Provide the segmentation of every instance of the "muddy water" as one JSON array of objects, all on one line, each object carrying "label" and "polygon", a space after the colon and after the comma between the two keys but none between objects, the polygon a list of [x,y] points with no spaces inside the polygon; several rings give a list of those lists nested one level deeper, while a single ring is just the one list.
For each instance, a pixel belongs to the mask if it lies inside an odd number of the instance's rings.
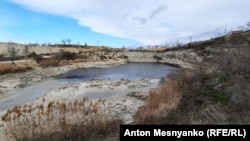
[{"label": "muddy water", "polygon": [[60,79],[67,81],[77,81],[81,80],[100,79],[120,79],[120,78],[132,80],[140,79],[144,78],[151,79],[159,79],[162,77],[168,76],[171,72],[178,70],[178,68],[171,66],[163,64],[153,63],[130,63],[122,65],[108,68],[93,68],[79,69],[68,72],[59,76]]}]

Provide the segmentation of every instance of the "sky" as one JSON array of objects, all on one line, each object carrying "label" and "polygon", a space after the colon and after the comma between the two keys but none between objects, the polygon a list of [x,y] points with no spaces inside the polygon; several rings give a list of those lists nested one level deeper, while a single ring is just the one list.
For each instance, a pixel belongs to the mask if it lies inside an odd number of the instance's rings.
[{"label": "sky", "polygon": [[177,42],[184,43],[209,39],[213,37],[219,36],[231,31],[239,30],[241,26],[245,27],[250,20],[250,0],[157,0],[0,0],[0,42],[4,42],[11,41],[21,43],[60,43],[64,39],[70,39],[72,44],[83,44],[116,47],[126,47],[141,46],[156,45],[173,44]]}]

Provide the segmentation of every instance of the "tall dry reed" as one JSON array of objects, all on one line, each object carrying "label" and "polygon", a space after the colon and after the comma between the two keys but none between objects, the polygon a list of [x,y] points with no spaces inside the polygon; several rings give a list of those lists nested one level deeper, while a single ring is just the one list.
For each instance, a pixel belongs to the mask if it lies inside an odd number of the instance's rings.
[{"label": "tall dry reed", "polygon": [[95,102],[92,101],[87,98],[83,98],[82,100],[76,100],[67,104],[57,101],[51,101],[46,105],[42,104],[34,106],[25,104],[26,105],[18,105],[11,109],[7,111],[2,118],[6,125],[5,131],[7,136],[16,140],[68,140],[87,140],[93,138],[104,138],[111,135],[117,137],[120,122],[118,119],[114,119],[106,108],[105,104],[105,100],[101,99]]}]

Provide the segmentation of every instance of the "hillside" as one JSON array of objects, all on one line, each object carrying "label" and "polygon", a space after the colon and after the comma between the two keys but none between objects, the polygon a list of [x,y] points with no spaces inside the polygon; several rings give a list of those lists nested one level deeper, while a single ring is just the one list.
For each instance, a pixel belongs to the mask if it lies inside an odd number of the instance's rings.
[{"label": "hillside", "polygon": [[176,64],[188,68],[174,74],[168,78],[162,80],[162,85],[158,88],[151,91],[149,95],[148,104],[143,107],[138,111],[137,118],[137,122],[140,124],[249,124],[250,122],[249,116],[250,106],[249,102],[250,98],[250,90],[249,86],[250,82],[250,31],[239,32],[226,36],[205,41],[185,45],[178,48],[166,49],[165,52],[157,54],[158,61],[172,64]]},{"label": "hillside", "polygon": [[86,45],[86,46],[70,44],[68,45],[58,44],[60,45],[49,45],[51,46],[45,45],[41,45],[41,46],[34,44],[27,44],[27,45],[16,43],[12,43],[0,42],[0,61],[7,60],[9,60],[10,54],[10,49],[14,49],[13,50],[15,53],[15,57],[17,60],[20,59],[24,59],[26,55],[29,56],[30,54],[47,55],[51,55],[59,53],[63,51],[77,54],[82,54],[89,55],[89,57],[92,56],[105,52],[115,52],[123,50],[121,49],[112,49],[108,47],[102,46],[90,46]]}]

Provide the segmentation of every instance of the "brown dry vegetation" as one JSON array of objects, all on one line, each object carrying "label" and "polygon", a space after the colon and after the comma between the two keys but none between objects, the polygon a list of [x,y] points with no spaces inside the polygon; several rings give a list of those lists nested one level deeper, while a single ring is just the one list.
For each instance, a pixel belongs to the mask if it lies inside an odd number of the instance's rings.
[{"label": "brown dry vegetation", "polygon": [[196,70],[186,70],[178,72],[165,80],[158,89],[151,91],[147,104],[139,110],[136,117],[138,124],[249,124],[250,122],[249,116],[250,106],[249,102],[250,98],[250,54],[250,47],[245,47],[235,51],[218,54],[209,63],[217,66],[212,72],[208,71],[208,67],[200,64]]},{"label": "brown dry vegetation", "polygon": [[22,72],[28,69],[31,69],[28,67],[23,66],[19,66],[12,64],[0,64],[0,75],[8,73],[18,72]]},{"label": "brown dry vegetation", "polygon": [[54,66],[58,66],[59,64],[59,60],[52,58],[50,59],[45,59],[40,61],[42,62],[39,62],[39,66],[42,67],[47,67]]},{"label": "brown dry vegetation", "polygon": [[177,89],[179,88],[182,82],[180,80],[176,79],[166,79],[168,80],[163,80],[163,81],[160,87],[156,89],[151,90],[149,93],[147,104],[143,107],[139,109],[137,115],[136,114],[137,119],[137,123],[141,124],[148,123],[146,124],[153,123],[157,118],[162,116],[168,114],[169,111],[175,109],[179,103],[180,102],[181,92],[181,91]]},{"label": "brown dry vegetation", "polygon": [[49,141],[64,140],[71,141],[94,140],[104,140],[106,137],[110,140],[118,140],[118,133],[120,122],[118,119],[113,118],[105,106],[105,100],[99,100],[94,102],[84,97],[81,101],[76,100],[72,103],[67,104],[56,101],[49,102],[47,105],[43,104],[34,106],[30,105],[18,105],[8,111],[1,119],[6,123],[5,131],[9,138],[10,139],[14,139],[18,141]]}]

